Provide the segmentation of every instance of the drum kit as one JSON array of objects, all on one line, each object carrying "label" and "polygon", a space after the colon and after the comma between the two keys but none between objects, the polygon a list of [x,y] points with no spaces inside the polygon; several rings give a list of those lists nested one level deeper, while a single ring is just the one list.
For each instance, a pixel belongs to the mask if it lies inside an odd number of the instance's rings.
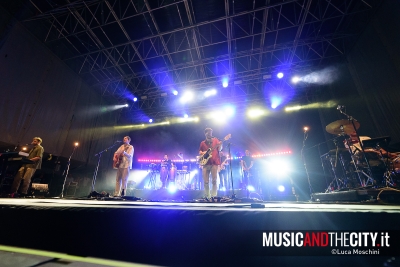
[{"label": "drum kit", "polygon": [[[360,126],[359,122],[351,119],[351,116],[349,120],[340,120],[332,122],[326,126],[326,132],[337,136],[331,140],[334,141],[336,148],[321,156],[322,165],[325,175],[332,179],[325,193],[335,191],[364,187],[395,186],[398,177],[400,166],[400,154],[386,152],[391,138],[387,136],[378,138],[358,137],[357,130]],[[343,141],[345,148],[339,148],[338,141]]]}]

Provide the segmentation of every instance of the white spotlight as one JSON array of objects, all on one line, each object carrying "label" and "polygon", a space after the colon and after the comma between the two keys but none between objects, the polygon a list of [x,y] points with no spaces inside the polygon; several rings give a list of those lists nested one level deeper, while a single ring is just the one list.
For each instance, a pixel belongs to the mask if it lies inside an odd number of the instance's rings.
[{"label": "white spotlight", "polygon": [[267,171],[277,177],[281,177],[286,175],[291,171],[291,167],[289,163],[286,161],[281,159],[277,159],[275,160],[269,161],[267,165]]},{"label": "white spotlight", "polygon": [[181,103],[186,103],[192,100],[194,96],[192,92],[188,91],[186,92],[185,92],[183,96],[180,99]]},{"label": "white spotlight", "polygon": [[204,96],[207,97],[214,95],[216,95],[217,91],[214,89],[210,90],[209,90],[205,92],[204,91]]},{"label": "white spotlight", "polygon": [[298,83],[300,81],[300,77],[296,76],[294,76],[291,81],[293,82],[291,83]]}]

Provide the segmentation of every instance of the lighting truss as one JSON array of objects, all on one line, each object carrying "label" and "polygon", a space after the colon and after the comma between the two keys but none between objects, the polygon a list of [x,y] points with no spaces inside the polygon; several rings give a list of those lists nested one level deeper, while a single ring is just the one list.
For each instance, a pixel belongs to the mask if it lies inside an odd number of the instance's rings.
[{"label": "lighting truss", "polygon": [[[139,100],[130,110],[134,112],[140,110],[151,114],[165,113],[172,89],[180,91],[189,87],[195,91],[221,86],[221,78],[228,76],[232,85],[220,96],[232,101],[239,101],[235,97],[243,95],[262,102],[264,97],[262,92],[266,82],[262,76],[278,70],[300,72],[325,66],[344,59],[349,50],[382,1],[378,0],[289,0],[285,1],[271,0],[226,0],[222,1],[200,0],[65,0],[50,1],[32,0],[26,1],[20,0],[31,12],[20,20],[30,30],[62,60],[105,97],[112,97],[124,103],[128,96],[136,96]],[[240,80],[241,84],[233,85],[233,80]],[[204,105],[200,103],[195,108],[201,109]],[[140,96],[147,96],[142,101]]]}]

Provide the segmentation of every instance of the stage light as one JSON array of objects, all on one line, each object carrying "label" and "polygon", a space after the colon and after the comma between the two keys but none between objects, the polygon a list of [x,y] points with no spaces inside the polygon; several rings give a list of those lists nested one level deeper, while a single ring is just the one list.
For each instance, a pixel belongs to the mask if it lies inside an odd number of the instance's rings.
[{"label": "stage light", "polygon": [[274,109],[278,107],[282,102],[282,98],[277,96],[273,96],[272,98],[271,96],[271,108]]},{"label": "stage light", "polygon": [[284,77],[284,74],[281,72],[280,71],[277,75],[278,78],[280,79]]},{"label": "stage light", "polygon": [[250,109],[247,113],[247,115],[251,118],[255,118],[261,116],[265,114],[265,111],[264,111],[260,109]]},{"label": "stage light", "polygon": [[22,150],[25,151],[27,150],[27,147],[22,147]]},{"label": "stage light", "polygon": [[303,109],[315,109],[328,108],[332,108],[337,106],[337,102],[333,101],[329,101],[325,102],[318,102],[304,105],[300,105],[288,107],[285,108],[285,111],[288,112],[297,111]]},{"label": "stage light", "polygon": [[285,187],[283,185],[279,185],[277,188],[279,192],[284,192],[285,191]]},{"label": "stage light", "polygon": [[173,95],[176,95],[174,96],[178,95],[178,91],[177,90],[174,90],[172,91]]},{"label": "stage light", "polygon": [[153,121],[153,119],[149,119],[149,123],[152,123]]},{"label": "stage light", "polygon": [[76,142],[74,144],[75,147],[79,146],[79,144],[80,143]]},{"label": "stage light", "polygon": [[181,104],[182,103],[186,103],[191,101],[192,100],[194,96],[192,92],[188,91],[187,92],[186,91],[180,99]]},{"label": "stage light", "polygon": [[228,87],[229,83],[229,81],[228,77],[224,77],[222,80],[222,85],[224,88]]},{"label": "stage light", "polygon": [[130,105],[126,104],[123,106],[127,107]]},{"label": "stage light", "polygon": [[214,95],[216,95],[217,91],[214,89],[210,90],[208,90],[204,92],[204,96],[207,97]]},{"label": "stage light", "polygon": [[277,177],[281,177],[286,175],[291,171],[291,167],[287,160],[280,159],[276,159],[267,162],[267,171]]},{"label": "stage light", "polygon": [[137,102],[137,97],[134,97],[133,100],[135,102]]},{"label": "stage light", "polygon": [[310,128],[306,126],[304,127],[303,128],[304,132],[307,132],[309,129]]},{"label": "stage light", "polygon": [[296,76],[295,76],[291,79],[292,83],[296,83],[295,84],[299,82],[300,81],[300,77]]},{"label": "stage light", "polygon": [[168,187],[168,192],[171,193],[175,193],[177,190],[176,186],[174,184],[170,184]]},{"label": "stage light", "polygon": [[188,114],[184,114],[184,118],[188,118]]},{"label": "stage light", "polygon": [[235,108],[232,106],[227,106],[224,108],[224,112],[226,116],[230,117],[234,116],[235,112]]},{"label": "stage light", "polygon": [[253,186],[249,185],[250,186],[247,186],[248,191],[253,192],[255,191],[255,188]]},{"label": "stage light", "polygon": [[288,112],[302,109],[302,107],[300,106],[293,106],[291,107],[285,107],[285,111]]}]

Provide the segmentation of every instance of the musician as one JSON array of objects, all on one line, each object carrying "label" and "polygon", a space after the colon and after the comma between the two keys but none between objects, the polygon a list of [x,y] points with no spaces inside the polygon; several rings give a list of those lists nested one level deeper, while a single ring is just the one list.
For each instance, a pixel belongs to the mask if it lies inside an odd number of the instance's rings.
[{"label": "musician", "polygon": [[[204,188],[205,198],[208,199],[211,197],[217,197],[217,184],[218,166],[221,164],[219,156],[219,152],[222,148],[222,143],[216,138],[212,136],[213,129],[207,127],[204,131],[206,139],[200,143],[199,151],[199,155],[202,156],[206,153],[208,149],[210,149],[211,157],[203,167],[202,173]],[[210,193],[209,181],[210,177],[211,172],[212,185],[211,194]]]},{"label": "musician", "polygon": [[169,159],[167,154],[165,154],[163,160],[161,160],[161,168],[160,179],[162,183],[162,187],[160,188],[164,189],[167,188],[167,184],[168,180],[166,180],[171,178],[168,178],[168,175],[171,169],[172,165],[172,161]]},{"label": "musician", "polygon": [[11,197],[15,197],[17,192],[20,185],[21,180],[23,180],[22,186],[20,190],[21,192],[21,196],[26,196],[30,183],[32,177],[37,169],[41,169],[42,160],[44,149],[41,145],[42,141],[41,137],[34,137],[31,143],[32,147],[33,146],[29,153],[28,159],[34,162],[32,163],[22,165],[15,177],[11,189]]},{"label": "musician", "polygon": [[243,178],[243,187],[246,188],[250,183],[250,177],[252,176],[251,169],[253,166],[253,160],[251,156],[250,157],[250,152],[249,150],[245,150],[245,156],[243,156],[240,162],[242,170]]},{"label": "musician", "polygon": [[132,159],[134,152],[134,147],[130,143],[131,139],[128,135],[123,138],[123,143],[114,154],[114,163],[119,163],[116,178],[116,184],[115,189],[114,196],[124,196],[126,192],[127,184],[129,176],[129,172],[132,167]]},{"label": "musician", "polygon": [[219,174],[220,182],[219,186],[220,190],[226,188],[224,189],[228,189],[227,172],[227,167],[229,163],[228,160],[227,155],[226,157],[222,151],[219,152],[220,160],[221,164],[219,168]]}]

